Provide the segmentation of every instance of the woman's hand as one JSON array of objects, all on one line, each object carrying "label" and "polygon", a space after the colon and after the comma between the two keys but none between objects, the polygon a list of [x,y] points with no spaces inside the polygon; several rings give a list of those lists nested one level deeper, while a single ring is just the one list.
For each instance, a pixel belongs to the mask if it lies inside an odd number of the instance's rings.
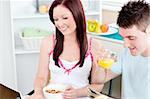
[{"label": "woman's hand", "polygon": [[71,86],[68,86],[68,89],[67,87],[63,94],[63,99],[76,99],[77,97],[77,93],[76,89]]},{"label": "woman's hand", "polygon": [[25,99],[44,99],[44,97],[42,93],[34,93],[34,94],[30,96],[26,96]]}]

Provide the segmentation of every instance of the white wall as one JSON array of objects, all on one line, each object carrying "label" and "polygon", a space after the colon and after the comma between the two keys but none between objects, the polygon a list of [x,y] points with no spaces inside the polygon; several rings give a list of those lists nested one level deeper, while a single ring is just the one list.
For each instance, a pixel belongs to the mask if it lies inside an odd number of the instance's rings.
[{"label": "white wall", "polygon": [[16,71],[15,71],[16,69],[14,63],[13,49],[12,42],[13,44],[11,29],[11,23],[10,6],[10,1],[8,0],[1,0],[0,3],[0,83],[1,83],[11,88],[16,89],[17,89],[16,78]]},{"label": "white wall", "polygon": [[[102,8],[106,10],[116,11],[120,11],[122,6],[125,4],[129,1],[139,1],[137,0],[102,0]],[[150,0],[145,0],[146,2],[150,3]]]}]

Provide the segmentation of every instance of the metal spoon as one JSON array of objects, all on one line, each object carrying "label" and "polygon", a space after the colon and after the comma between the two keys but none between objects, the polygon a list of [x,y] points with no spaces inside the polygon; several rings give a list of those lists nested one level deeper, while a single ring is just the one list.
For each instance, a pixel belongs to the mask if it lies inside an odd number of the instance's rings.
[{"label": "metal spoon", "polygon": [[101,95],[99,92],[89,87],[87,87],[89,94],[90,97],[93,98],[97,97],[97,96]]}]

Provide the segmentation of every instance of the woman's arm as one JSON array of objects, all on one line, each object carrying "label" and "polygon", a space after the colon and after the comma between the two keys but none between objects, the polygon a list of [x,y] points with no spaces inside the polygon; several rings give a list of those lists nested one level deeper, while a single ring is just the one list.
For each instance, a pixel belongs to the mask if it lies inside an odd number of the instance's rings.
[{"label": "woman's arm", "polygon": [[38,69],[35,80],[34,87],[34,91],[37,95],[38,93],[42,94],[42,90],[46,83],[47,83],[48,79],[48,78],[50,74],[48,66],[50,65],[48,65],[49,63],[49,59],[48,54],[50,50],[48,49],[52,49],[52,42],[51,44],[52,40],[52,36],[48,37],[47,37],[42,40],[40,52],[40,57],[39,62]]},{"label": "woman's arm", "polygon": [[95,90],[100,92],[101,91],[102,91],[104,84],[99,83],[100,81],[99,82],[99,77],[97,75],[98,72],[96,71],[98,71],[95,63],[93,63],[91,74],[91,82],[90,80],[91,84],[87,86],[76,90],[77,94],[78,97],[87,96],[89,96],[89,93],[87,88],[89,87]]},{"label": "woman's arm", "polygon": [[112,70],[107,70],[107,76],[105,73],[105,69],[101,68],[98,64],[98,60],[102,57],[106,49],[102,46],[101,42],[96,39],[93,38],[92,41],[92,53],[94,57],[94,61],[95,65],[94,65],[96,69],[94,70],[96,70],[95,73],[97,73],[92,75],[96,75],[97,78],[93,78],[98,80],[96,81],[100,83],[103,84],[114,78],[118,76],[120,74],[117,74],[111,71]]}]

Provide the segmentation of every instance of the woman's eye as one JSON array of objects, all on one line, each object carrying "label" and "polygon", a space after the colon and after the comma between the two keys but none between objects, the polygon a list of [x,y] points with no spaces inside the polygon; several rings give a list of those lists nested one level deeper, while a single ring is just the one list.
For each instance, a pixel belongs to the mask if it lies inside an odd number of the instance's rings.
[{"label": "woman's eye", "polygon": [[54,21],[58,21],[58,19],[54,19]]},{"label": "woman's eye", "polygon": [[68,19],[68,17],[64,17],[63,19]]}]

